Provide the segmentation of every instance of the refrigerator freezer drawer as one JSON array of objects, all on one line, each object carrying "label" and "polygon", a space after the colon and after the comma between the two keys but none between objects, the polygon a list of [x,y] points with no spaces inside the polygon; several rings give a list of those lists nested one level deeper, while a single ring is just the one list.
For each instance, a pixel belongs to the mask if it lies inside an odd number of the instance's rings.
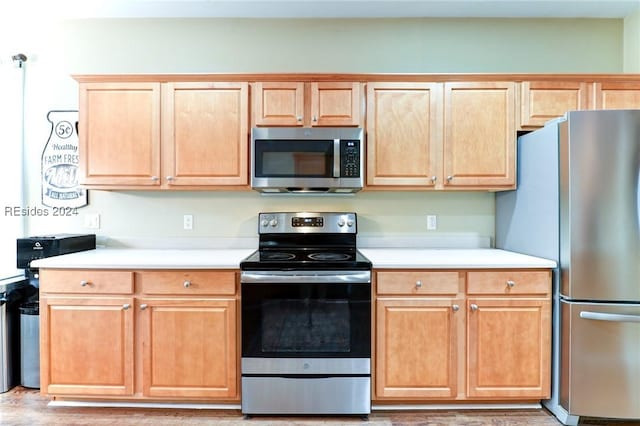
[{"label": "refrigerator freezer drawer", "polygon": [[562,301],[561,306],[562,323],[560,403],[571,415],[633,419],[640,418],[640,338],[640,304],[581,303]]}]

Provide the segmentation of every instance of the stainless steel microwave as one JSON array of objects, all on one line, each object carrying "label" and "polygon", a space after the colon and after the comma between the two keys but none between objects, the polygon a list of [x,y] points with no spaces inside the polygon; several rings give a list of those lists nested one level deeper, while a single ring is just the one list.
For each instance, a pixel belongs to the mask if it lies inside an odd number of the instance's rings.
[{"label": "stainless steel microwave", "polygon": [[253,189],[266,193],[353,193],[362,189],[364,181],[364,149],[363,128],[275,128],[253,128],[251,138],[251,184]]}]

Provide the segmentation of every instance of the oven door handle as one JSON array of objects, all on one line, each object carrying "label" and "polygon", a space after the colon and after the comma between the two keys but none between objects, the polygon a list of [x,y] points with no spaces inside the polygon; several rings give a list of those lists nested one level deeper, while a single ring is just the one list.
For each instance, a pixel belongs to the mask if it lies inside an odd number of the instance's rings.
[{"label": "oven door handle", "polygon": [[342,271],[328,270],[326,271],[253,271],[249,272],[245,271],[241,272],[241,283],[332,283],[371,283],[371,271]]}]

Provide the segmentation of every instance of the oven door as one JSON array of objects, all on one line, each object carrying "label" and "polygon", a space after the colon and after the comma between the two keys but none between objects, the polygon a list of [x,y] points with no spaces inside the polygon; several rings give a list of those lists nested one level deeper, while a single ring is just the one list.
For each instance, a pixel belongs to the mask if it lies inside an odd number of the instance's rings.
[{"label": "oven door", "polygon": [[249,358],[342,358],[370,358],[371,346],[371,298],[370,271],[337,272],[331,271],[306,272],[302,275],[298,272],[284,271],[260,272],[242,272],[241,287],[242,334],[242,358]]}]

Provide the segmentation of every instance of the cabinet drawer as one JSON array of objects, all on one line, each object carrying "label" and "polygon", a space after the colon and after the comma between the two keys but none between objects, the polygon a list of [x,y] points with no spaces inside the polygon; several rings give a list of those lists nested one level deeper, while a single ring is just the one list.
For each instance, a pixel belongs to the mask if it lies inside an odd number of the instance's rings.
[{"label": "cabinet drawer", "polygon": [[81,293],[92,294],[96,293],[109,294],[113,293],[124,294],[129,294],[133,293],[133,272],[129,271],[97,270],[54,270],[42,269],[40,272],[40,291],[45,292],[68,293]]},{"label": "cabinet drawer", "polygon": [[459,290],[459,273],[455,271],[383,271],[376,273],[377,289],[378,294],[418,295],[433,294],[456,294]]},{"label": "cabinet drawer", "polygon": [[139,291],[146,294],[202,295],[235,295],[236,291],[236,275],[235,271],[145,271],[137,273],[136,279]]},{"label": "cabinet drawer", "polygon": [[470,271],[467,276],[468,287],[467,294],[547,294],[551,292],[551,271]]}]

